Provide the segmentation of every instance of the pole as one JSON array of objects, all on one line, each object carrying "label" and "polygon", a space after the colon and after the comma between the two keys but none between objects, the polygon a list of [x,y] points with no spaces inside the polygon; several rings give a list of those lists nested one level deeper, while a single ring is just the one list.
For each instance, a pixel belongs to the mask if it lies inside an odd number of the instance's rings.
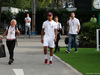
[{"label": "pole", "polygon": [[100,11],[98,14],[98,22],[100,26]]},{"label": "pole", "polygon": [[52,8],[54,8],[54,0],[52,0]]},{"label": "pole", "polygon": [[33,0],[32,11],[32,30],[31,34],[34,35],[36,35],[35,30],[35,29],[36,21],[35,23],[36,17],[35,19],[36,15],[36,2],[35,1],[37,0]]},{"label": "pole", "polygon": [[97,39],[96,38],[97,42],[97,51],[99,51],[99,29],[97,29],[96,32],[96,37]]},{"label": "pole", "polygon": [[1,12],[2,4],[2,0],[0,0],[0,26],[1,24]]},{"label": "pole", "polygon": [[58,4],[59,0],[57,0],[57,10],[58,8]]}]

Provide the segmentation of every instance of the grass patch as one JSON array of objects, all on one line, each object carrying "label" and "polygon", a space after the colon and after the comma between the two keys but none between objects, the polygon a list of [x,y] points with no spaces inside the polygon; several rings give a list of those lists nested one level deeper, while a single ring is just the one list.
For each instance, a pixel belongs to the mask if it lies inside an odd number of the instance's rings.
[{"label": "grass patch", "polygon": [[[78,48],[78,53],[74,53],[74,49],[73,48],[70,54],[65,53],[66,48],[61,48],[60,52],[55,53],[55,55],[56,55],[66,62],[72,66],[85,75],[89,75],[85,73],[99,73],[100,73],[100,51],[96,51],[96,48]],[[94,75],[96,74],[91,74]],[[100,74],[97,74],[99,75],[100,75]]]}]

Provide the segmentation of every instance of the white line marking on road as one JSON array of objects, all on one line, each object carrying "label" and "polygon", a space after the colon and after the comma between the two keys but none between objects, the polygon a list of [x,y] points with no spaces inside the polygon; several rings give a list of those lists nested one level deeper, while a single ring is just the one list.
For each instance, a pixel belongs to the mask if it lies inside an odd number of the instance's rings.
[{"label": "white line marking on road", "polygon": [[23,69],[13,69],[13,71],[14,71],[16,75],[24,75],[24,73]]}]

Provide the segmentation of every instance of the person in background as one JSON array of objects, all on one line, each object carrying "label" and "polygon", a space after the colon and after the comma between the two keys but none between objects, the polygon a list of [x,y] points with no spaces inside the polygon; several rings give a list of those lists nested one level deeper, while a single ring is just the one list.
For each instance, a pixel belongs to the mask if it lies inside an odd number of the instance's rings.
[{"label": "person in background", "polygon": [[70,16],[67,20],[67,24],[66,22],[67,26],[67,36],[68,34],[68,33],[69,21],[72,17]]},{"label": "person in background", "polygon": [[[71,16],[67,19],[66,25],[67,25],[66,30],[67,30],[67,36],[68,36],[69,32],[68,32],[68,28],[69,28],[69,20],[73,18]],[[68,45],[68,37],[65,38],[66,39],[66,45]],[[73,43],[73,39],[72,39],[72,43],[71,46],[72,46]],[[70,49],[71,51],[72,49]],[[71,47],[72,48],[72,47]]]},{"label": "person in background", "polygon": [[29,32],[29,38],[31,38],[31,28],[30,24],[31,22],[31,18],[29,17],[29,13],[27,13],[27,17],[25,19],[25,40],[27,36],[27,32]]},{"label": "person in background", "polygon": [[[57,26],[56,22],[52,20],[53,18],[53,14],[50,12],[49,11],[47,18],[49,19],[44,22],[43,23],[41,33],[41,43],[43,43],[44,49],[45,60],[44,64],[48,64],[47,50],[47,48],[50,48],[50,57],[49,64],[52,65],[53,53],[53,49],[55,45],[54,43],[56,42],[57,34]],[[44,30],[45,30],[45,34],[44,34]],[[43,34],[44,36],[43,38]]]},{"label": "person in background", "polygon": [[14,19],[11,20],[11,25],[9,27],[8,25],[4,33],[0,39],[0,40],[4,39],[2,38],[7,35],[6,40],[6,44],[8,48],[9,54],[10,55],[8,64],[11,65],[13,63],[14,59],[14,51],[16,40],[16,35],[18,35],[19,37],[20,32],[16,26],[15,26],[17,23],[18,22]]},{"label": "person in background", "polygon": [[60,36],[60,35],[62,28],[61,23],[58,22],[58,20],[59,20],[57,16],[54,18],[54,19],[57,25],[58,34],[57,35],[57,39],[55,43],[55,49],[54,53],[56,53],[57,50],[59,53],[60,49],[60,48],[58,44],[60,39],[61,39]]},{"label": "person in background", "polygon": [[97,23],[97,17],[96,19],[95,15],[93,15],[90,20],[90,22],[95,23]]},{"label": "person in background", "polygon": [[70,53],[71,44],[72,40],[72,38],[75,40],[73,41],[75,46],[75,53],[77,53],[78,52],[77,47],[77,36],[80,30],[80,23],[78,19],[76,18],[75,17],[75,13],[73,11],[71,14],[72,19],[69,20],[69,22],[68,33],[69,37],[68,50],[65,51],[68,53]]}]

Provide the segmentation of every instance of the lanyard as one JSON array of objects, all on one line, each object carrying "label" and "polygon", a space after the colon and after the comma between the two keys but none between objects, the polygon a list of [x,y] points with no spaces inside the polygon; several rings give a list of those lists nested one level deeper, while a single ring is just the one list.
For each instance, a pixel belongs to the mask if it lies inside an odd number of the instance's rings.
[{"label": "lanyard", "polygon": [[11,26],[10,29],[11,32],[10,33],[10,38],[12,38],[12,33],[13,35],[14,27],[13,30]]},{"label": "lanyard", "polygon": [[74,27],[75,22],[76,21],[71,19],[71,21]]},{"label": "lanyard", "polygon": [[50,22],[49,24],[52,29],[53,27],[53,26]]},{"label": "lanyard", "polygon": [[58,22],[56,22],[57,26],[57,30],[61,29],[60,28],[60,23]]}]

